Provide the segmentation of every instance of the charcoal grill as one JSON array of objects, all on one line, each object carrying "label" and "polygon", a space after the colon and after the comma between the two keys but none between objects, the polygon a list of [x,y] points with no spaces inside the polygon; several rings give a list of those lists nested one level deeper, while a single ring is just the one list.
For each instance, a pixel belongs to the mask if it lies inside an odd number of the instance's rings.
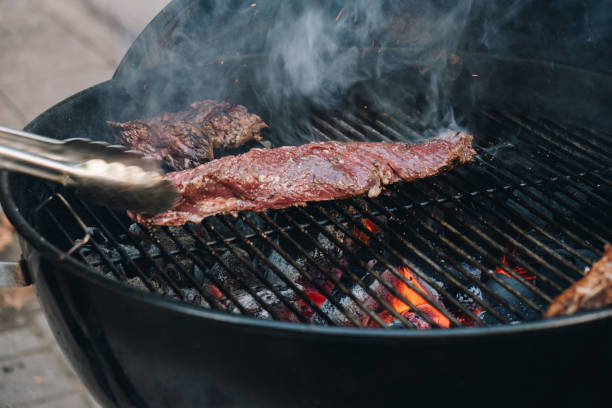
[{"label": "charcoal grill", "polygon": [[[386,270],[432,305],[455,327],[482,326],[538,320],[552,298],[583,275],[586,267],[601,256],[603,246],[611,236],[602,220],[609,221],[610,167],[605,155],[609,153],[604,136],[544,119],[502,110],[485,109],[477,113],[470,128],[475,128],[477,163],[422,182],[401,184],[388,188],[380,198],[359,198],[284,210],[208,217],[199,225],[150,229],[136,226],[125,214],[87,204],[66,192],[51,190],[30,214],[36,227],[64,252],[109,278],[210,309],[275,320],[357,327],[390,327],[367,302],[375,299],[382,312],[391,315],[406,328],[416,327],[390,304],[390,298],[404,303],[430,326],[438,325],[381,273]],[[370,108],[338,118],[314,114],[307,134],[297,136],[304,142],[316,140],[421,142],[428,131],[419,128],[417,116],[377,113]],[[442,297],[444,308],[398,269],[403,266],[432,287]],[[385,298],[371,288],[381,284],[393,296]],[[282,146],[282,136],[270,133],[269,139],[274,146]],[[234,287],[220,280],[219,274],[240,282]],[[236,290],[248,292],[248,301],[237,299]],[[306,293],[303,285],[310,285],[315,295]],[[302,286],[290,275],[298,273]],[[326,289],[322,280],[334,285]],[[223,273],[210,271],[221,266]],[[373,259],[382,269],[371,266]],[[332,271],[340,270],[342,280]],[[416,111],[407,107],[401,111]]]},{"label": "charcoal grill", "polygon": [[[103,208],[47,183],[16,174],[3,173],[0,183],[5,211],[25,241],[24,252],[43,305],[61,345],[90,389],[106,404],[121,406],[373,406],[390,403],[471,400],[476,389],[484,401],[503,393],[514,402],[595,402],[605,394],[605,363],[612,360],[606,344],[612,337],[609,310],[542,322],[541,316],[551,299],[585,274],[585,268],[602,255],[603,244],[612,240],[610,126],[592,115],[549,103],[563,81],[580,81],[580,86],[562,98],[605,101],[611,82],[605,75],[514,58],[501,58],[465,51],[466,68],[453,84],[456,124],[475,134],[476,162],[423,181],[393,185],[377,198],[357,198],[274,211],[208,217],[200,224],[150,229],[135,226],[124,213]],[[300,113],[287,140],[285,123],[260,103],[248,77],[265,55],[245,55],[186,69],[229,80],[221,96],[210,83],[167,85],[171,78],[185,76],[184,68],[160,69],[159,56],[141,52],[170,38],[181,9],[201,18],[197,2],[175,2],[159,16],[127,55],[112,80],[77,94],[43,114],[28,126],[29,131],[59,137],[70,134],[109,140],[104,120],[127,120],[166,110],[179,110],[202,95],[244,104],[273,126],[265,138],[273,147],[319,140],[419,142],[435,134],[421,112],[421,96],[405,90],[415,71],[395,72],[365,93],[357,85],[335,110],[323,110],[298,104],[287,110]],[[417,294],[444,319],[436,320],[407,294]],[[161,94],[164,100],[154,107],[140,102]],[[488,76],[503,78],[498,85],[482,88]],[[530,92],[539,83],[537,101],[519,96]],[[558,80],[546,86],[536,81],[553,76]],[[395,102],[393,110],[380,98],[380,93]],[[509,96],[500,105],[499,91]],[[522,75],[537,79],[520,82]]]}]

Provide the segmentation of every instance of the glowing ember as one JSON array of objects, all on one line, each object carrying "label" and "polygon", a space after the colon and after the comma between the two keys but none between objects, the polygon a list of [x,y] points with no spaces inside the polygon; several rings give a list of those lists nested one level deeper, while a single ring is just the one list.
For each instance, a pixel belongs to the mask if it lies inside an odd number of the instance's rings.
[{"label": "glowing ember", "polygon": [[[457,319],[462,325],[466,326],[471,327],[475,325],[474,320],[470,317],[464,314],[462,314],[457,317]],[[484,309],[480,307],[476,307],[476,309],[472,312],[477,316],[484,311]]]},{"label": "glowing ember", "polygon": [[[504,253],[501,259],[502,264],[529,282],[534,283],[536,276],[526,270],[522,267],[518,265],[513,267],[508,258]],[[504,275],[510,278],[513,278],[510,274],[500,267],[497,267],[495,271],[500,274]],[[512,251],[512,255],[517,255],[516,247]]]},{"label": "glowing ember", "polygon": [[223,298],[224,296],[223,294],[218,287],[212,284],[208,286],[208,287],[213,296],[217,298]]},{"label": "glowing ember", "polygon": [[[377,234],[381,230],[375,223],[368,219],[362,219],[362,223],[367,230],[368,230],[373,234]],[[354,226],[353,225],[352,231],[363,243],[367,244],[371,237],[366,233]]]},{"label": "glowing ember", "polygon": [[305,294],[307,295],[309,299],[313,301],[313,303],[319,307],[324,303],[327,299],[324,295],[320,293],[315,289],[308,289],[310,290],[305,290]]},{"label": "glowing ember", "polygon": [[[428,302],[419,294],[402,281],[397,279],[398,284],[395,286],[401,295],[430,317],[434,323],[441,327],[446,328],[450,328],[450,320]],[[407,267],[403,266],[397,269],[402,275],[416,287],[424,293],[429,293],[426,289]],[[410,307],[400,299],[396,297],[392,297],[390,303],[397,312],[403,314],[409,311]]]}]

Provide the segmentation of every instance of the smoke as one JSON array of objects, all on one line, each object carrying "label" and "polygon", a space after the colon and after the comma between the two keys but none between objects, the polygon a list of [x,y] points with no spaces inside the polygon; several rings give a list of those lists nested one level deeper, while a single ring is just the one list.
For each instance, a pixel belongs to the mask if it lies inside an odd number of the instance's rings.
[{"label": "smoke", "polygon": [[[424,116],[429,120],[452,117],[444,88],[453,65],[460,61],[455,54],[471,8],[471,1],[452,2],[446,1],[377,1],[358,0],[345,4],[322,2],[309,2],[305,5],[283,2],[272,20],[273,24],[268,31],[263,49],[268,58],[264,66],[256,72],[256,80],[262,101],[277,113],[282,112],[290,101],[304,100],[318,107],[329,110],[340,104],[348,91],[357,85],[384,78],[394,72],[411,68],[421,76],[416,84],[396,84],[393,98],[384,98],[376,87],[361,86],[360,92],[379,105],[378,109],[392,109],[389,105],[418,92],[424,94]],[[441,106],[446,111],[440,114]]]},{"label": "smoke", "polygon": [[[164,111],[183,109],[193,100],[218,99],[242,104],[260,115],[288,141],[293,129],[306,127],[299,123],[312,109],[336,113],[346,106],[369,106],[379,112],[412,114],[406,106],[416,106],[422,129],[451,126],[460,107],[452,102],[479,104],[483,94],[498,102],[557,103],[559,99],[543,93],[541,85],[525,74],[516,85],[500,86],[510,66],[522,66],[520,58],[583,66],[587,60],[590,68],[609,71],[612,49],[608,46],[612,33],[603,4],[586,6],[583,1],[563,0],[554,3],[520,0],[487,1],[483,0],[386,0],[376,1],[356,0],[349,2],[315,0],[207,1],[176,2],[184,7],[171,10],[168,24],[161,29],[162,41],[149,43],[134,68],[124,70],[123,76],[139,105],[112,114],[111,120],[130,120],[145,114],[133,114],[134,110],[151,115]],[[509,56],[514,65],[505,64],[502,57],[493,70],[490,56]],[[144,79],[147,66],[155,75],[153,80]],[[557,84],[561,92],[567,82]]]}]

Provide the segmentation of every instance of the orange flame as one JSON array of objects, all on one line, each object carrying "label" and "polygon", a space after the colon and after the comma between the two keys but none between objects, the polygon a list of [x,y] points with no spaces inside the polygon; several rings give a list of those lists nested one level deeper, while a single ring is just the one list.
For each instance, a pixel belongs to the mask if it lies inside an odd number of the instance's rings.
[{"label": "orange flame", "polygon": [[[504,254],[501,259],[502,264],[516,273],[527,281],[532,282],[535,280],[536,276],[530,273],[521,266],[517,266],[513,267],[505,254]],[[514,278],[510,274],[500,267],[495,268],[496,273],[502,274],[510,278]],[[512,255],[517,255],[517,251],[515,247],[512,251]]]},{"label": "orange flame", "polygon": [[[366,228],[373,234],[379,233],[380,229],[375,223],[368,219],[362,219],[362,222],[365,227]],[[352,231],[363,243],[367,244],[370,239],[370,236],[356,227],[354,226],[353,225]]]},{"label": "orange flame", "polygon": [[[424,298],[402,281],[398,279],[397,289],[402,296],[430,317],[439,327],[448,328],[450,327],[450,320],[443,314],[428,302]],[[427,291],[414,276],[410,270],[406,266],[401,266],[398,270],[402,275],[416,287],[425,293],[429,293]],[[390,302],[396,311],[401,314],[409,311],[410,307],[400,299],[395,297],[392,297]]]}]

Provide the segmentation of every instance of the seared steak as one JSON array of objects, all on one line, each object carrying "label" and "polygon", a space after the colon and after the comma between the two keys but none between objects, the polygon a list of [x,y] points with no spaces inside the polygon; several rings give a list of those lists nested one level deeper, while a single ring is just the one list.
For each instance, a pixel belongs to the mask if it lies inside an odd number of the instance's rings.
[{"label": "seared steak", "polygon": [[602,258],[594,264],[586,275],[567,289],[553,300],[550,305],[544,316],[548,318],[557,316],[570,315],[579,312],[602,308],[612,304],[612,245],[606,244],[604,250],[605,252]]},{"label": "seared steak", "polygon": [[108,122],[112,129],[115,137],[115,142],[143,152],[151,156],[161,159],[171,170],[182,170],[195,167],[214,158],[213,149],[229,149],[238,147],[253,139],[261,140],[260,130],[267,127],[259,116],[248,112],[244,106],[207,100],[191,103],[191,109],[185,111],[173,113],[164,113],[154,118],[132,121],[124,123]]},{"label": "seared steak", "polygon": [[197,222],[209,215],[247,210],[258,211],[283,208],[308,202],[348,198],[366,193],[371,197],[379,195],[383,186],[403,180],[408,181],[431,176],[460,164],[472,161],[475,152],[472,148],[472,136],[461,132],[449,132],[418,145],[401,143],[337,142],[319,142],[298,146],[290,146],[271,149],[253,149],[243,155],[223,157],[190,170],[171,173],[164,176],[176,185],[183,198],[174,208],[156,216],[136,215],[137,221],[147,224],[160,225],[179,225],[190,221]]}]

